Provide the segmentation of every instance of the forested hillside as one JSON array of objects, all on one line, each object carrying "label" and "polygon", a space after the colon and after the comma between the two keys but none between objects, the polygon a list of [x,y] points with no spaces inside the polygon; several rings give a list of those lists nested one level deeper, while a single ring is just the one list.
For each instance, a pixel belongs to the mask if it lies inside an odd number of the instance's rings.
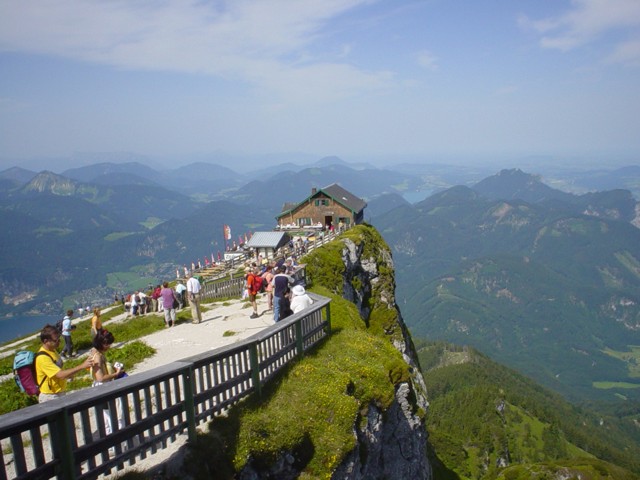
[{"label": "forested hillside", "polygon": [[[629,195],[617,193],[579,196],[553,195],[534,178],[520,175],[503,174],[489,182],[496,193],[494,199],[469,187],[453,187],[414,205],[401,207],[375,218],[374,222],[393,249],[402,308],[412,332],[421,337],[473,345],[493,358],[527,373],[546,386],[580,401],[587,399],[613,400],[640,398],[637,367],[638,355],[634,346],[640,344],[640,230],[630,223]],[[526,194],[533,202],[520,200]]]},{"label": "forested hillside", "polygon": [[562,398],[512,370],[494,362],[473,349],[437,342],[418,343],[418,352],[429,394],[430,407],[427,422],[431,443],[439,460],[434,465],[435,479],[458,479],[533,478],[533,472],[539,472],[540,478],[599,478],[632,479],[640,470],[640,431],[635,424],[640,412],[621,418],[605,416],[572,406]]},{"label": "forested hillside", "polygon": [[423,181],[411,175],[372,168],[350,168],[337,158],[329,158],[309,167],[290,165],[242,176],[225,167],[200,162],[162,172],[137,162],[115,164],[103,162],[69,170],[62,175],[47,171],[36,173],[13,168],[0,173],[0,221],[11,228],[3,229],[0,235],[0,284],[4,294],[4,302],[0,307],[0,314],[57,313],[75,304],[103,304],[111,300],[115,293],[122,294],[174,277],[176,268],[224,252],[223,224],[231,227],[233,241],[250,232],[272,230],[284,203],[301,201],[309,195],[313,187],[321,188],[339,180],[347,190],[361,184],[360,197],[382,192],[399,192],[420,186]]},{"label": "forested hillside", "polygon": [[364,478],[431,479],[424,426],[426,407],[425,393],[415,361],[415,351],[394,301],[394,280],[390,252],[377,232],[369,226],[358,226],[303,258],[307,268],[307,288],[330,299],[331,335],[312,352],[306,355],[271,382],[261,398],[253,397],[230,410],[228,415],[217,417],[210,423],[209,433],[200,437],[184,468],[195,478],[210,479],[254,478],[275,479],[314,478],[359,479]]}]

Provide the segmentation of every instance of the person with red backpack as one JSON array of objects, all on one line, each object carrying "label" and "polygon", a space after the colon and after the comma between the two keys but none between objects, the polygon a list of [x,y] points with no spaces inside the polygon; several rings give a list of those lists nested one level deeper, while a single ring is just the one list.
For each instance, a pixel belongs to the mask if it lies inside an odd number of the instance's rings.
[{"label": "person with red backpack", "polygon": [[256,266],[252,269],[248,268],[248,272],[246,278],[247,281],[246,286],[249,300],[253,308],[253,314],[249,317],[252,319],[259,317],[257,306],[257,302],[256,298],[257,294],[263,290],[263,279],[260,275],[260,268]]},{"label": "person with red backpack", "polygon": [[161,306],[162,305],[160,301],[159,300],[161,295],[161,291],[162,289],[161,285],[157,285],[155,289],[153,291],[151,297],[151,312],[156,312],[161,311],[160,305]]},{"label": "person with red backpack", "polygon": [[47,325],[41,331],[40,338],[42,345],[35,360],[35,367],[36,381],[40,388],[38,400],[41,403],[63,396],[67,380],[80,372],[93,366],[93,360],[88,358],[78,366],[67,369],[62,369],[63,363],[62,359],[57,352],[61,335],[55,326]]}]

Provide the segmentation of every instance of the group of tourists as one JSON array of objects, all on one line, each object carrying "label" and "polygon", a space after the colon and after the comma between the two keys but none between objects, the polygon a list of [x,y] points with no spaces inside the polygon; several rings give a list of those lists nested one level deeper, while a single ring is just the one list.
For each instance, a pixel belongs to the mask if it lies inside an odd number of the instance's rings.
[{"label": "group of tourists", "polygon": [[[77,353],[73,351],[72,331],[76,328],[72,322],[73,310],[68,310],[60,325],[45,325],[40,334],[41,346],[35,361],[36,378],[40,389],[39,401],[44,402],[64,395],[67,380],[87,368],[91,371],[94,386],[119,378],[123,373],[120,367],[113,369],[104,356],[114,341],[113,334],[102,327],[100,308],[94,308],[90,328],[92,340],[92,348],[85,360],[77,366],[67,369],[63,369],[63,360],[76,357]],[[304,286],[295,283],[293,275],[298,266],[292,256],[278,263],[261,259],[245,267],[245,289],[243,295],[251,303],[252,311],[250,318],[259,318],[257,296],[262,293],[266,293],[267,311],[272,311],[275,323],[312,305],[313,301],[306,292]],[[168,329],[176,324],[176,311],[185,307],[187,300],[191,308],[192,320],[195,324],[202,322],[202,313],[200,307],[202,285],[198,278],[188,272],[185,284],[179,279],[174,289],[166,281],[146,293],[138,290],[126,297],[121,298],[128,313],[133,316],[154,312],[163,312],[165,325]],[[64,347],[58,355],[58,347],[64,338]]]},{"label": "group of tourists", "polygon": [[[114,342],[113,334],[102,327],[98,317],[98,328],[96,329],[95,315],[94,315],[91,328],[92,340],[92,348],[87,357],[78,365],[67,369],[63,368],[63,359],[69,357],[65,353],[65,349],[59,356],[58,349],[62,337],[65,337],[65,348],[67,344],[67,338],[71,336],[60,332],[56,326],[46,325],[40,333],[41,346],[35,357],[34,365],[37,383],[40,391],[38,399],[40,404],[65,395],[67,381],[78,373],[88,369],[92,376],[94,386],[113,380],[123,374],[122,365],[116,365],[116,369],[110,370],[104,354]],[[72,312],[67,312],[66,318],[71,318]]]},{"label": "group of tourists", "polygon": [[[175,290],[170,288],[167,282],[145,291],[137,290],[126,296],[121,297],[123,306],[130,316],[144,315],[148,313],[158,313],[163,312],[167,315],[167,310],[179,310],[185,307],[187,287],[178,279]],[[169,316],[175,316],[175,312],[168,312]]]},{"label": "group of tourists", "polygon": [[274,323],[279,321],[310,306],[313,302],[302,285],[296,284],[292,275],[298,266],[292,256],[280,263],[270,262],[261,265],[261,262],[249,264],[245,269],[245,289],[243,295],[251,304],[252,308],[251,319],[259,317],[257,301],[257,295],[263,291],[267,298],[267,311],[273,311]]}]

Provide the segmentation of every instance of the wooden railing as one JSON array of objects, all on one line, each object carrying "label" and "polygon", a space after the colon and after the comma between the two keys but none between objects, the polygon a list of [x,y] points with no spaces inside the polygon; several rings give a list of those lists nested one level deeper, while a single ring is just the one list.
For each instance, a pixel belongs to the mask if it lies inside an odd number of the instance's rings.
[{"label": "wooden railing", "polygon": [[[103,385],[71,393],[62,398],[22,409],[0,417],[0,444],[3,454],[3,464],[0,468],[0,479],[43,479],[57,477],[64,480],[93,479],[135,464],[157,452],[185,434],[190,442],[195,440],[197,426],[223,412],[241,399],[251,394],[260,395],[263,386],[283,368],[330,334],[330,299],[310,293],[314,301],[312,307],[291,316],[240,342]],[[106,433],[109,419],[113,429],[111,433]]]},{"label": "wooden railing", "polygon": [[[246,289],[246,280],[243,275],[232,279],[206,281],[203,285],[201,291],[201,301],[208,302],[224,299],[235,298],[240,298],[244,289]],[[294,272],[290,275],[293,279],[294,284],[306,285],[306,268],[302,265],[295,268]]]},{"label": "wooden railing", "polygon": [[[227,285],[221,288],[228,288],[230,293],[235,293],[240,294],[242,287],[238,290],[237,287],[238,279],[233,277],[233,272],[248,262],[255,261],[255,254],[251,251],[242,251],[237,257],[232,260],[227,260],[219,264],[219,268],[213,273],[207,276],[206,271],[212,267],[204,267],[193,271],[194,275],[204,277],[204,282],[224,283],[225,277],[230,277]],[[339,237],[339,235],[351,227],[346,225],[341,231],[336,230],[319,232],[313,241],[309,241],[306,246],[303,253],[295,246],[291,248],[287,245],[278,250],[275,260],[283,259],[294,254],[298,257],[326,244]],[[224,293],[211,298],[225,298]],[[297,232],[293,231],[291,232],[295,237]]]}]

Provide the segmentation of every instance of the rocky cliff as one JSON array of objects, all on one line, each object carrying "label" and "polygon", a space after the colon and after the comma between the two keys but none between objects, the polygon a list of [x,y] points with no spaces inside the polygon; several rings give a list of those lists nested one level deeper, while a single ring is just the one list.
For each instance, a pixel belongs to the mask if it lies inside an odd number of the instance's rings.
[{"label": "rocky cliff", "polygon": [[[373,227],[359,226],[344,234],[342,238],[305,257],[309,281],[313,288],[325,288],[356,306],[359,318],[355,322],[355,329],[361,329],[385,343],[392,345],[405,362],[403,369],[406,375],[390,372],[388,376],[393,388],[392,398],[389,402],[371,401],[361,407],[352,424],[353,447],[342,451],[335,467],[320,475],[324,478],[352,480],[363,479],[432,479],[432,472],[427,455],[427,434],[424,420],[427,408],[426,388],[418,364],[413,344],[395,301],[393,261],[388,247]],[[263,462],[247,462],[240,474],[241,479],[296,478],[306,472],[298,468],[300,453],[286,450],[266,466]],[[347,328],[340,326],[342,335]],[[376,359],[372,353],[372,363]]]},{"label": "rocky cliff", "polygon": [[431,479],[431,469],[426,456],[427,434],[423,419],[428,406],[427,393],[411,338],[395,302],[393,270],[393,262],[390,251],[381,238],[369,227],[361,227],[362,232],[357,239],[344,238],[341,258],[345,267],[343,274],[343,297],[357,305],[362,320],[370,326],[377,309],[386,312],[379,316],[387,320],[382,325],[385,333],[401,353],[409,366],[410,380],[396,385],[395,400],[385,412],[371,405],[365,415],[366,421],[353,429],[358,439],[357,446],[333,474],[333,479],[355,479],[374,478],[397,479]]}]

